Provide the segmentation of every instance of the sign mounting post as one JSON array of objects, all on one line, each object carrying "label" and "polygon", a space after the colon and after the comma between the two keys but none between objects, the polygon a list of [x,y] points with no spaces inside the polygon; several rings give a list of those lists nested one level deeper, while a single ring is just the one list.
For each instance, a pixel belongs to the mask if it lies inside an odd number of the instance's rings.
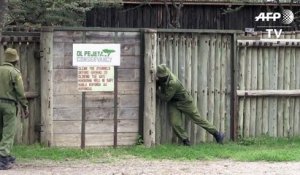
[{"label": "sign mounting post", "polygon": [[118,98],[117,79],[118,75],[117,66],[120,66],[120,44],[98,44],[81,43],[77,44],[73,44],[73,66],[78,66],[78,91],[82,92],[83,96],[82,103],[82,125],[81,148],[84,149],[85,147],[85,115],[86,109],[85,100],[86,92],[102,91],[107,92],[111,91],[114,92],[114,147],[118,146],[117,145],[117,112]]}]

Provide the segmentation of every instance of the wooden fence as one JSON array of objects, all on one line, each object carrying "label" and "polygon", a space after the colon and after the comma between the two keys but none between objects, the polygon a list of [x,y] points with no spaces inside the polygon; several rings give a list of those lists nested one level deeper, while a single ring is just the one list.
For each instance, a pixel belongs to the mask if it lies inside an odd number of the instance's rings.
[{"label": "wooden fence", "polygon": [[[2,38],[0,50],[1,58],[6,47],[15,47],[20,53],[21,58],[20,67],[22,73],[26,92],[29,99],[31,115],[29,119],[19,119],[16,143],[29,143],[41,142],[50,146],[80,146],[83,136],[86,146],[109,146],[114,144],[114,93],[86,93],[86,120],[82,121],[82,94],[77,91],[77,68],[72,66],[72,43],[121,43],[121,65],[118,69],[117,120],[118,145],[131,145],[135,143],[138,136],[144,131],[144,139],[146,145],[169,143],[178,141],[172,130],[167,112],[166,105],[155,98],[155,69],[157,64],[166,63],[174,73],[191,93],[194,98],[201,115],[215,125],[218,129],[226,134],[226,139],[236,138],[236,133],[240,137],[255,137],[265,134],[276,137],[300,136],[300,101],[299,97],[300,81],[300,53],[299,49],[300,43],[272,43],[268,45],[261,45],[241,36],[242,40],[236,40],[238,31],[188,30],[148,30],[126,29],[72,28],[48,28],[40,33],[12,32],[5,32]],[[213,141],[212,136],[184,116],[183,125],[187,131],[193,144]],[[284,38],[300,39],[299,33],[284,34]],[[82,125],[84,125],[86,134],[82,135]]]},{"label": "wooden fence", "polygon": [[[252,44],[247,46],[242,44],[246,42],[242,40],[239,42],[242,46],[238,46],[238,55],[237,59],[238,65],[238,88],[237,95],[239,96],[238,127],[238,133],[240,137],[254,137],[262,135],[268,135],[276,137],[281,137],[300,136],[300,123],[299,119],[300,115],[300,58],[300,53],[299,42],[291,43],[292,42],[274,43],[278,46],[262,46],[258,47]],[[299,39],[300,37],[299,33],[284,34],[281,39]],[[266,36],[259,36],[263,38]]]},{"label": "wooden fence", "polygon": [[[42,99],[42,109],[47,113],[42,118],[45,125],[43,136],[43,142],[53,146],[80,146],[82,141],[82,137],[85,139],[85,146],[110,146],[114,144],[114,125],[117,124],[118,145],[131,145],[135,143],[138,137],[140,109],[140,68],[141,58],[140,60],[141,50],[140,33],[136,31],[115,31],[91,30],[87,28],[77,29],[68,29],[60,28],[41,33],[41,36],[47,41],[42,47],[47,53],[49,49],[51,53],[45,56],[46,60],[42,61],[48,66],[41,70],[44,77],[42,81],[42,87],[50,87],[50,90],[42,91],[45,95]],[[77,67],[72,66],[72,50],[73,43],[121,43],[121,65],[118,69],[118,77],[117,108],[118,110],[117,123],[114,123],[114,92],[87,92],[85,99],[77,89]],[[82,120],[82,97],[86,102],[86,117],[85,121]],[[85,130],[85,134],[82,136],[82,128],[84,124]],[[49,61],[52,65],[47,64]]]},{"label": "wooden fence", "polygon": [[40,132],[41,124],[40,117],[41,113],[40,106],[40,55],[39,50],[40,36],[39,32],[23,31],[5,31],[2,36],[0,46],[0,63],[3,62],[4,54],[4,50],[8,47],[16,48],[20,56],[20,62],[18,67],[21,71],[27,98],[28,98],[30,115],[27,120],[20,117],[21,116],[20,109],[17,118],[17,131],[15,139],[15,143],[32,144],[40,141]]},{"label": "wooden fence", "polygon": [[[194,31],[189,33],[157,31],[157,48],[154,52],[157,64],[165,63],[179,79],[194,98],[195,102],[202,117],[206,119],[216,126],[218,130],[226,133],[226,139],[229,139],[231,135],[231,125],[232,83],[233,71],[232,64],[232,45],[233,33],[222,33],[206,32],[199,30],[198,32]],[[167,113],[166,103],[157,100],[156,113],[156,128],[155,137],[156,143],[170,143],[178,140],[173,133]],[[186,117],[183,124],[189,135],[192,143],[197,143],[201,142],[212,141],[213,137],[200,127],[194,124]],[[144,99],[147,101],[150,99]]]}]

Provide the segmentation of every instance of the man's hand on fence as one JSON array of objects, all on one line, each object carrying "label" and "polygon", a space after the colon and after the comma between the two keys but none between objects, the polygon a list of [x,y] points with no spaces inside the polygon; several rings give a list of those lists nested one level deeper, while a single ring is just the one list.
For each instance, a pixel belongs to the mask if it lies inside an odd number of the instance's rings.
[{"label": "man's hand on fence", "polygon": [[22,116],[22,118],[26,119],[26,117],[27,119],[29,115],[29,111],[28,107],[27,107],[23,109],[23,113],[24,112]]}]

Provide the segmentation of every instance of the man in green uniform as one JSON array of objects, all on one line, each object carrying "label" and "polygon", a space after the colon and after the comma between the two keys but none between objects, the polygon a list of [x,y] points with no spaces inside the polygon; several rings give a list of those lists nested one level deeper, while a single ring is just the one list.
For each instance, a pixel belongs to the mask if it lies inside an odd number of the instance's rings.
[{"label": "man in green uniform", "polygon": [[20,103],[24,111],[26,118],[29,114],[28,109],[28,102],[25,96],[23,83],[20,71],[15,67],[15,66],[19,60],[18,54],[16,50],[11,48],[7,48],[5,52],[5,56],[4,63],[0,67],[0,131],[2,131],[0,137],[1,137],[0,146],[0,170],[5,170],[11,168],[15,161],[14,157],[9,154],[12,148],[16,131],[16,121],[17,107],[17,103]]},{"label": "man in green uniform", "polygon": [[183,113],[190,117],[196,124],[202,127],[211,134],[213,135],[217,142],[217,143],[222,144],[224,138],[224,134],[220,132],[211,124],[205,119],[201,117],[193,101],[192,97],[189,93],[183,86],[176,76],[164,65],[157,65],[157,94],[160,99],[166,101],[168,105],[168,112],[172,126],[174,130],[178,137],[182,140],[184,145],[191,146],[186,132],[181,125],[182,123],[181,113]]}]

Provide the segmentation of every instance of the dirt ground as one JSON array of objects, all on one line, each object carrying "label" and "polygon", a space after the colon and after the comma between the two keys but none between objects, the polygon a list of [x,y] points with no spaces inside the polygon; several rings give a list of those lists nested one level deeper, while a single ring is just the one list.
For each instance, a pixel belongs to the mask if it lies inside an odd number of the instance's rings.
[{"label": "dirt ground", "polygon": [[0,171],[0,174],[11,175],[84,175],[88,174],[91,175],[199,175],[250,175],[293,175],[300,174],[300,162],[246,162],[240,162],[229,160],[207,161],[200,160],[198,161],[184,161],[162,160],[148,160],[132,158],[122,160],[106,161],[97,161],[89,162],[83,161],[45,162],[36,161],[30,162],[17,162],[13,169],[2,171]]}]

